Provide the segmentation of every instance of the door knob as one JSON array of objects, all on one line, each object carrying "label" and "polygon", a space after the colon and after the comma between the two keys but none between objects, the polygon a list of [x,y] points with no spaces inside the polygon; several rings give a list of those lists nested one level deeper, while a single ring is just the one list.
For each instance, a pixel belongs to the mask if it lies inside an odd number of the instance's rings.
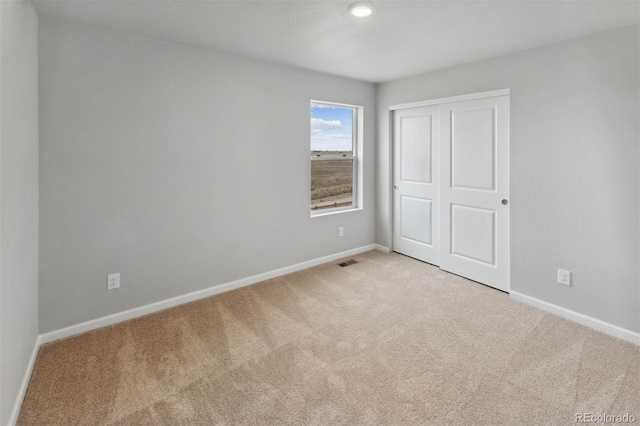
[{"label": "door knob", "polygon": [[398,188],[397,184],[396,186],[395,184],[393,187],[394,190],[397,190]]},{"label": "door knob", "polygon": [[507,204],[508,206],[508,200],[506,199],[502,199],[501,203],[506,206]]}]

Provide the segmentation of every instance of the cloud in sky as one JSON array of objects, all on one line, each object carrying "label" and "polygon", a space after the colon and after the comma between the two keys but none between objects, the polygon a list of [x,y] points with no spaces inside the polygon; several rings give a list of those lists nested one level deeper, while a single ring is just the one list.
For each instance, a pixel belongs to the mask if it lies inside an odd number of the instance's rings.
[{"label": "cloud in sky", "polygon": [[311,149],[314,151],[352,151],[351,135],[342,135],[338,136],[328,135],[319,137],[311,136]]},{"label": "cloud in sky", "polygon": [[327,130],[334,129],[342,127],[342,123],[338,120],[326,120],[319,118],[311,117],[311,133],[314,134],[322,132]]},{"label": "cloud in sky", "polygon": [[326,134],[324,135],[312,136],[312,139],[319,140],[334,140],[336,139],[347,140],[351,141],[352,137],[351,134]]},{"label": "cloud in sky", "polygon": [[316,104],[312,103],[311,106],[312,109],[332,109],[339,108],[333,105],[319,104],[320,103]]},{"label": "cloud in sky", "polygon": [[311,120],[310,124],[311,148],[312,151],[352,151],[352,136],[353,110],[352,108],[315,104],[311,104]]}]

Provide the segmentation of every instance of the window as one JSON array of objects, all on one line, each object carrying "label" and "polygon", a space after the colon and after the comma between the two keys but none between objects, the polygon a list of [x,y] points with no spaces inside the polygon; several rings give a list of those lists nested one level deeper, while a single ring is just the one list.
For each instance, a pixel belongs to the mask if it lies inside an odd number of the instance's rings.
[{"label": "window", "polygon": [[311,195],[311,214],[314,215],[336,211],[351,210],[360,207],[359,197],[361,193],[357,183],[361,182],[359,166],[358,162],[361,149],[361,135],[362,107],[348,105],[311,101],[310,107],[311,119],[310,125]]}]

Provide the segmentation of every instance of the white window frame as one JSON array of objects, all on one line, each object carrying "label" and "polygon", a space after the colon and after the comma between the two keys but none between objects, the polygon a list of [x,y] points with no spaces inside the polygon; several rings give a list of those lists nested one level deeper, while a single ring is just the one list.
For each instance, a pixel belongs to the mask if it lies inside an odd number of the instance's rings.
[{"label": "white window frame", "polygon": [[[362,210],[363,202],[363,171],[362,162],[363,140],[363,128],[364,106],[324,101],[310,100],[309,106],[315,104],[345,108],[349,108],[353,110],[352,121],[352,155],[343,157],[310,157],[310,166],[312,161],[343,160],[351,160],[353,164],[352,193],[352,202],[351,206],[347,206],[327,208],[316,210],[310,210],[310,217],[317,217],[354,211]],[[311,169],[308,177],[311,181]]]}]

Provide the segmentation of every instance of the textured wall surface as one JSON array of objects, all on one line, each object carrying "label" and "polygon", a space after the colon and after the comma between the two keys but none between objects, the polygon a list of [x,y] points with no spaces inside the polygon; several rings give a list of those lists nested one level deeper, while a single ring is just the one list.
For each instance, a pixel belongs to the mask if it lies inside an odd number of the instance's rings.
[{"label": "textured wall surface", "polygon": [[0,2],[1,27],[0,40],[0,219],[0,424],[7,425],[28,365],[38,333],[38,96],[38,19],[30,1]]},{"label": "textured wall surface", "polygon": [[[41,333],[52,330],[374,242],[375,85],[124,34],[45,18],[40,25],[41,177]],[[364,210],[310,218],[309,107],[310,99],[364,105]],[[106,292],[106,274],[121,272],[122,288]],[[344,226],[344,238],[338,238],[337,227]]]},{"label": "textured wall surface", "polygon": [[[376,237],[378,243],[389,246],[391,237],[389,105],[507,88],[511,89],[511,197],[511,289],[519,292],[637,332],[640,328],[639,271],[639,189],[639,78],[638,26],[633,26],[536,49],[379,85],[378,102]],[[572,287],[556,284],[558,267],[572,271]]]}]

